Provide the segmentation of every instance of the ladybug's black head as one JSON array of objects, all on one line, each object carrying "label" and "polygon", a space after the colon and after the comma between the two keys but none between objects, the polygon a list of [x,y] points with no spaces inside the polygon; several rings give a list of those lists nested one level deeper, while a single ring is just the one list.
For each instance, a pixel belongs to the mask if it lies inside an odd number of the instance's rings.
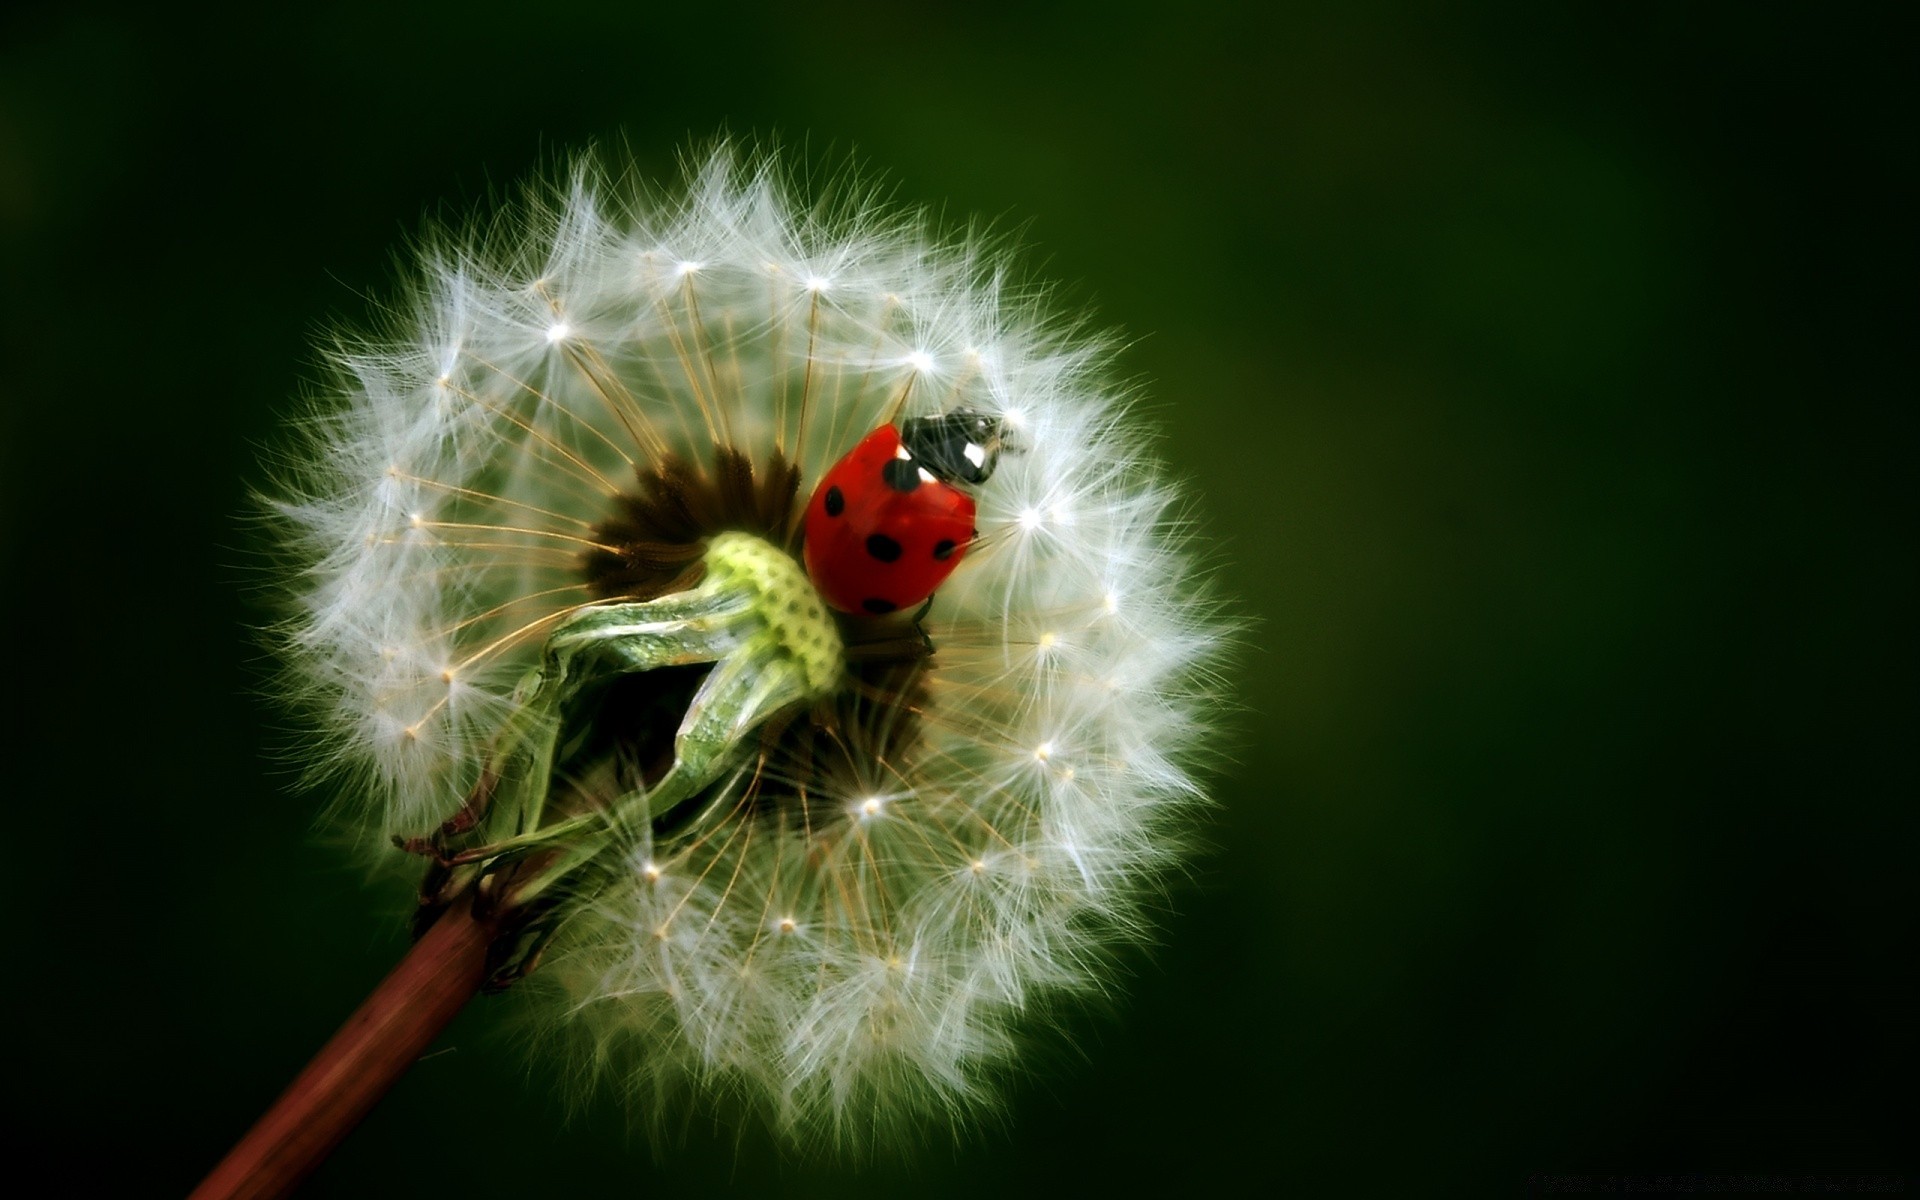
[{"label": "ladybug's black head", "polygon": [[994,472],[1002,442],[1002,421],[998,418],[966,410],[955,410],[945,414],[907,419],[901,423],[901,445],[920,466],[945,482],[977,485],[985,482]]}]

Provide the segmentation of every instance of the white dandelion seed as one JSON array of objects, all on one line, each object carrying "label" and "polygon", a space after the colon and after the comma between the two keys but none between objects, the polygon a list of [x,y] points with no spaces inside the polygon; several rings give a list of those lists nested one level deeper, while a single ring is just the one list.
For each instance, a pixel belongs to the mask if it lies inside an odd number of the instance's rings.
[{"label": "white dandelion seed", "polygon": [[[350,772],[378,834],[422,836],[481,797],[519,796],[488,832],[495,840],[553,827],[594,839],[543,900],[544,979],[564,996],[567,1018],[650,1115],[684,1113],[683,1089],[742,1097],[791,1136],[870,1146],[935,1115],[960,1115],[989,1101],[1021,1014],[1045,998],[1097,986],[1111,945],[1141,932],[1141,903],[1181,850],[1200,793],[1186,766],[1207,749],[1210,671],[1222,629],[1167,517],[1173,499],[1104,373],[1106,348],[1050,321],[1010,285],[1004,258],[974,241],[945,243],[862,195],[833,206],[790,203],[772,165],[720,151],[692,170],[683,194],[666,199],[587,167],[527,204],[506,233],[435,239],[412,292],[385,332],[338,351],[341,402],[323,408],[279,506],[300,545],[299,612],[286,631],[298,692],[321,712],[329,763]],[[800,513],[817,481],[863,434],[890,421],[965,410],[1008,431],[997,472],[977,490],[978,538],[924,616],[826,617],[798,572]],[[698,712],[720,723],[702,769],[674,791]],[[807,641],[718,682],[764,630]],[[546,697],[580,639],[600,664]],[[485,858],[504,878],[532,859]],[[748,626],[729,594],[762,606]]]}]

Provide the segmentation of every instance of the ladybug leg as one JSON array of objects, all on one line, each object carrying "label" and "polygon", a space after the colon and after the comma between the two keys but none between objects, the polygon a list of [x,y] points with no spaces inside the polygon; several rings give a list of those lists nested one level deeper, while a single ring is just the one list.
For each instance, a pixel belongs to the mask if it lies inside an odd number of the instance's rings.
[{"label": "ladybug leg", "polygon": [[930,595],[915,613],[912,618],[913,627],[918,634],[928,656],[932,655],[936,649],[930,635],[926,630],[923,623],[930,612],[934,602],[934,595]]}]

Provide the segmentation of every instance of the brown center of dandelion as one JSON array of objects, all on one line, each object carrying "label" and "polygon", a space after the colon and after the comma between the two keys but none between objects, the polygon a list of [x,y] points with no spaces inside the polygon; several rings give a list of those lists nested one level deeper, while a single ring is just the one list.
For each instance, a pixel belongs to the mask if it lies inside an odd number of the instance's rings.
[{"label": "brown center of dandelion", "polygon": [[[934,646],[908,613],[882,620],[836,614],[848,668],[845,686],[807,710],[783,714],[762,728],[758,756],[739,802],[749,811],[792,815],[812,828],[821,822],[814,806],[824,799],[888,784],[916,742],[926,694],[924,674]],[[799,468],[776,450],[759,464],[735,446],[713,446],[705,462],[677,456],[637,467],[635,487],[616,498],[614,513],[593,529],[599,547],[582,556],[581,566],[592,595],[605,600],[650,600],[698,584],[709,539],[728,530],[750,533],[800,559],[804,509]],[[616,680],[583,700],[588,709],[575,715],[588,732],[554,778],[603,795],[652,783],[671,765],[674,729],[707,668],[688,666]],[[593,803],[584,793],[562,809]]]},{"label": "brown center of dandelion", "polygon": [[594,540],[607,549],[595,549],[584,555],[583,568],[592,594],[601,599],[647,600],[694,585],[709,538],[724,531],[745,531],[793,553],[800,537],[799,470],[776,451],[760,469],[739,449],[715,446],[707,464],[676,456],[637,468],[636,488],[617,497],[615,514],[594,529]]}]

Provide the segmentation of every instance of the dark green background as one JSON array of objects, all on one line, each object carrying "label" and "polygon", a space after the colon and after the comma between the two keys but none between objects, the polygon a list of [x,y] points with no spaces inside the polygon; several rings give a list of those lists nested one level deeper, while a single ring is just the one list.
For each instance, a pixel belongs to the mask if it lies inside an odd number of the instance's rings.
[{"label": "dark green background", "polygon": [[311,833],[316,806],[271,759],[276,715],[251,634],[263,555],[237,517],[313,363],[313,334],[391,284],[394,253],[425,214],[467,212],[571,147],[624,140],[656,175],[694,137],[771,131],[823,161],[851,146],[909,200],[1025,225],[1035,262],[1134,342],[1124,366],[1150,379],[1162,453],[1190,483],[1221,586],[1252,624],[1226,690],[1240,710],[1222,740],[1212,844],[1120,999],[1013,1093],[1005,1126],[908,1166],[838,1171],[703,1133],[656,1165],[608,1104],[567,1121],[551,1087],[476,1005],[311,1185],[313,1196],[690,1195],[777,1182],[795,1194],[961,1196],[1286,1188],[1310,1194],[1516,1194],[1531,1172],[1890,1171],[1913,1165],[1894,1110],[1913,1079],[1914,623],[1911,134],[1909,41],[1835,6],[1318,4],[1258,18],[1091,5],[1039,16],[1016,4],[946,14],[840,2],[692,12],[636,3],[528,6],[376,4],[301,16],[35,4],[0,24],[0,213],[7,297],[0,483],[9,703],[7,1129],[18,1176],[40,1163],[135,1194],[181,1193],[225,1148],[403,947],[394,902]]}]

